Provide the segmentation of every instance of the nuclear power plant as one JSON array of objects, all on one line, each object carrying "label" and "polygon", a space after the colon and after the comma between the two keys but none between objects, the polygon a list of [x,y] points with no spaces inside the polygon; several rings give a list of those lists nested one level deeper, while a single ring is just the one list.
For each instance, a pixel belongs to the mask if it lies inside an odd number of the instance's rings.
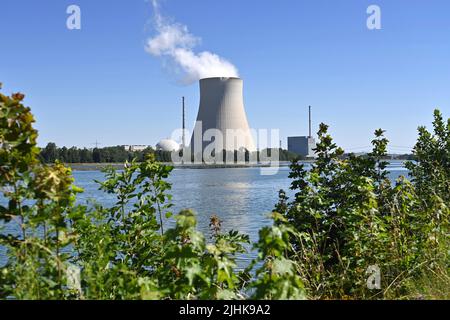
[{"label": "nuclear power plant", "polygon": [[[243,101],[243,80],[239,78],[225,78],[216,77],[214,78],[206,78],[200,80],[200,104],[197,119],[190,143],[190,149],[194,154],[203,153],[207,146],[209,151],[213,149],[217,152],[221,150],[230,151],[241,150],[245,149],[253,153],[256,149],[247,119]],[[210,147],[213,143],[214,148]]]}]

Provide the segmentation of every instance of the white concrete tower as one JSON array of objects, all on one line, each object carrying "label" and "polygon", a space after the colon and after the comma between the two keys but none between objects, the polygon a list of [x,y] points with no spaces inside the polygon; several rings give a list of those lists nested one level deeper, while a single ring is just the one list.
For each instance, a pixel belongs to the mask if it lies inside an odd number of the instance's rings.
[{"label": "white concrete tower", "polygon": [[[193,153],[203,152],[207,146],[209,151],[213,142],[217,151],[221,150],[232,151],[245,149],[251,152],[257,151],[250,131],[243,102],[243,80],[239,78],[217,78],[206,78],[200,80],[200,104],[197,119],[191,141],[190,148]],[[217,130],[222,136],[217,136]],[[222,140],[222,144],[218,139]]]}]

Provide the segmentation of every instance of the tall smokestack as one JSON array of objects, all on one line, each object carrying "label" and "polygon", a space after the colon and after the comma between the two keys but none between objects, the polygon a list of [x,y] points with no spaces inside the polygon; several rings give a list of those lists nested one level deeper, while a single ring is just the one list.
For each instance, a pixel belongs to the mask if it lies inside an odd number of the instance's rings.
[{"label": "tall smokestack", "polygon": [[309,106],[309,136],[311,139],[312,135],[312,131],[311,116],[311,106]]},{"label": "tall smokestack", "polygon": [[182,147],[183,149],[186,145],[185,140],[185,98],[183,95],[182,100]]},{"label": "tall smokestack", "polygon": [[[214,78],[206,78],[200,80],[200,104],[197,119],[191,141],[190,149],[195,153],[203,152],[205,148],[215,141],[216,151],[222,150],[231,151],[239,150],[243,148],[251,152],[257,151],[249,127],[243,101],[243,80],[235,77],[225,78],[216,77]],[[217,129],[222,135],[222,144],[218,146],[217,137],[212,138],[207,135],[215,131],[209,129]],[[230,134],[235,134],[235,136],[226,136]]]}]

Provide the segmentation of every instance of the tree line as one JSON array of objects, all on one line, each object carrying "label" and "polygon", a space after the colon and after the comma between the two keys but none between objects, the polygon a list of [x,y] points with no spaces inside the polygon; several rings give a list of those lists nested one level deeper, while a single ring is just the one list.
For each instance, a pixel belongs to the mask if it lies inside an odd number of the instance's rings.
[{"label": "tree line", "polygon": [[100,148],[92,148],[94,149],[71,147],[70,148],[64,147],[59,147],[54,143],[48,143],[46,147],[42,148],[40,152],[40,158],[45,163],[54,163],[58,161],[65,163],[122,163],[136,159],[139,161],[143,161],[147,155],[154,154],[159,161],[164,161],[167,159],[167,155],[163,152],[156,151],[150,147],[141,151],[131,151],[127,150],[122,146],[115,146]]},{"label": "tree line", "polygon": [[[59,147],[54,143],[51,142],[41,149],[40,154],[41,161],[48,164],[58,161],[64,163],[123,163],[127,161],[129,162],[134,159],[140,162],[144,161],[147,156],[151,154],[154,155],[157,161],[166,162],[172,162],[171,157],[171,152],[167,152],[159,150],[155,150],[150,147],[141,151],[131,151],[127,150],[122,146],[113,146],[109,147],[88,149],[89,148],[65,147]],[[303,160],[301,157],[289,151],[280,149],[279,152],[279,161]],[[249,152],[245,152],[245,160],[248,162],[250,158]],[[236,154],[230,158],[236,161],[238,158]],[[256,158],[260,160],[260,154],[258,151]],[[271,150],[265,152],[271,155]],[[228,157],[224,154],[224,160]]]}]

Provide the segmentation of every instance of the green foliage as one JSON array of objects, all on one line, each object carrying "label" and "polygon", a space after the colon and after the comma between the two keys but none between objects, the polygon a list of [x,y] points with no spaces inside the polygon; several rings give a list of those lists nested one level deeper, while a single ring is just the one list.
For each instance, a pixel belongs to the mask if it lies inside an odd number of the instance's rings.
[{"label": "green foliage", "polygon": [[46,147],[40,150],[40,158],[42,162],[50,164],[55,163],[55,161],[60,161],[64,163],[123,163],[135,159],[140,162],[144,161],[149,154],[155,154],[159,161],[170,162],[170,153],[156,152],[150,147],[142,151],[131,151],[127,150],[122,146],[88,149],[86,148],[80,149],[76,147],[67,148],[67,147],[58,148],[55,143],[48,143]]},{"label": "green foliage", "polygon": [[[290,239],[295,251],[290,257],[297,262],[299,275],[304,282],[310,296],[317,298],[383,298],[408,296],[410,284],[418,278],[423,277],[426,267],[447,271],[440,276],[448,283],[448,222],[449,212],[448,191],[448,144],[443,143],[448,137],[448,127],[444,130],[438,116],[435,122],[436,133],[440,138],[431,139],[422,127],[417,148],[418,159],[424,158],[424,152],[418,150],[434,150],[430,157],[411,165],[413,184],[402,176],[393,186],[387,178],[386,163],[382,159],[386,157],[387,141],[382,130],[377,130],[373,142],[373,150],[367,157],[342,157],[343,151],[335,145],[327,131],[328,127],[322,124],[319,131],[319,140],[316,151],[318,158],[309,171],[305,170],[302,164],[293,163],[291,167],[292,189],[296,191],[295,199],[290,203],[284,191],[280,191],[280,198],[275,210],[283,214],[300,236]],[[372,265],[381,268],[381,290],[370,290],[367,286],[367,271]]]},{"label": "green foliage", "polygon": [[[36,146],[37,132],[32,128],[33,118],[29,109],[20,104],[24,95],[16,94],[11,97],[0,95],[0,139],[1,145],[0,188],[8,206],[0,206],[0,223],[14,224],[18,234],[0,233],[0,245],[7,249],[7,263],[0,271],[0,298],[31,299],[240,299],[248,297],[248,288],[272,288],[267,294],[257,290],[259,298],[285,298],[301,294],[301,284],[290,269],[284,266],[286,259],[274,250],[273,244],[264,240],[264,232],[278,232],[278,227],[264,229],[260,243],[255,247],[262,252],[258,261],[276,265],[267,279],[260,269],[255,286],[248,270],[238,271],[237,256],[245,253],[250,238],[235,231],[222,233],[220,219],[214,215],[211,219],[212,238],[208,241],[196,228],[197,221],[194,212],[184,210],[175,216],[175,226],[167,231],[163,222],[172,216],[171,207],[170,184],[166,181],[173,168],[157,162],[153,153],[149,153],[146,158],[125,163],[123,170],[117,171],[111,167],[105,169],[106,180],[99,183],[100,189],[116,196],[116,203],[109,208],[98,204],[75,205],[76,193],[83,191],[74,186],[71,171],[58,161],[78,157],[76,149],[59,149],[51,143],[41,153]],[[284,235],[277,245],[288,245]],[[41,163],[43,157],[51,166]]]},{"label": "green foliage", "polygon": [[5,298],[11,296],[21,299],[37,298],[42,299],[53,299],[69,294],[64,290],[66,262],[70,257],[64,252],[70,243],[71,234],[64,217],[73,207],[76,193],[81,191],[72,185],[73,181],[70,170],[58,163],[51,167],[43,166],[38,159],[39,150],[36,146],[37,133],[32,126],[34,119],[29,109],[21,103],[25,95],[18,93],[10,97],[0,94],[0,189],[7,200],[7,205],[0,205],[0,222],[15,225],[18,232],[11,234],[0,233],[0,245],[7,248],[8,260],[6,266],[1,269],[0,297]]},{"label": "green foliage", "polygon": [[288,258],[295,253],[291,244],[289,241],[297,236],[296,231],[289,225],[284,217],[277,213],[273,213],[274,226],[269,227],[265,227],[260,230],[260,237],[259,242],[255,244],[255,248],[259,253],[258,258],[253,264],[261,264],[256,273],[256,281],[250,285],[255,290],[253,298],[258,299],[272,299],[285,300],[290,299],[297,300],[306,298],[303,283],[296,271],[296,263]]},{"label": "green foliage", "polygon": [[262,159],[261,154],[267,155],[269,157],[271,156],[272,152],[278,152],[279,156],[279,161],[285,162],[286,161],[290,161],[301,160],[305,157],[303,157],[295,153],[280,148],[278,149],[263,149],[260,153],[258,150],[257,155],[257,159],[260,161],[266,159]]},{"label": "green foliage", "polygon": [[[109,208],[95,203],[76,205],[76,194],[83,191],[74,185],[71,171],[58,161],[106,161],[100,150],[59,149],[51,143],[41,152],[36,145],[37,133],[33,126],[34,119],[29,109],[22,104],[24,96],[18,93],[10,97],[0,94],[0,189],[3,198],[0,207],[0,246],[7,249],[7,261],[0,271],[0,299],[237,299],[372,298],[448,298],[449,279],[449,150],[450,124],[444,124],[441,113],[435,112],[434,135],[419,127],[419,137],[415,150],[417,161],[408,164],[412,178],[411,182],[402,177],[393,184],[388,180],[385,159],[388,142],[382,130],[376,130],[372,152],[365,157],[343,156],[343,150],[335,145],[325,125],[320,126],[317,159],[308,172],[300,163],[294,162],[291,167],[292,188],[297,193],[291,202],[282,190],[273,215],[273,225],[260,229],[258,242],[252,245],[258,257],[245,269],[238,268],[237,257],[247,253],[250,238],[235,231],[222,232],[222,221],[216,216],[211,217],[212,238],[208,239],[197,229],[197,218],[191,210],[183,210],[172,219],[171,185],[167,180],[173,168],[156,161],[160,155],[149,152],[137,159],[124,158],[123,170],[105,169],[106,180],[99,183],[100,189],[116,196],[116,202]],[[371,290],[367,286],[367,268],[377,265],[381,271],[381,289]],[[1,227],[6,225],[17,231],[8,233]]]},{"label": "green foliage", "polygon": [[83,297],[90,299],[221,299],[233,299],[242,297],[241,290],[242,277],[236,271],[236,255],[245,252],[244,244],[249,242],[248,237],[232,231],[227,234],[221,234],[217,216],[211,222],[215,225],[213,243],[208,243],[202,233],[196,230],[196,218],[194,213],[188,210],[183,211],[175,217],[176,226],[164,232],[163,223],[163,216],[170,216],[170,197],[165,194],[171,187],[165,180],[173,168],[160,164],[151,157],[146,162],[139,164],[135,162],[125,165],[123,172],[118,173],[112,168],[106,169],[107,179],[100,188],[117,196],[117,203],[110,208],[97,207],[93,210],[83,209],[70,216],[74,231],[78,235],[75,243],[78,253],[73,262],[82,267]]},{"label": "green foliage", "polygon": [[[414,149],[414,153],[418,162],[411,162],[407,163],[407,168],[411,171],[412,179],[418,192],[426,198],[427,195],[431,197],[438,196],[448,204],[450,201],[450,119],[445,122],[441,113],[439,110],[435,110],[433,126],[434,128],[434,134],[426,130],[426,127],[419,127],[419,137]],[[425,201],[430,200],[425,198]]]},{"label": "green foliage", "polygon": [[235,299],[240,297],[240,286],[241,280],[240,276],[236,271],[236,254],[245,252],[243,244],[248,243],[248,237],[232,232],[225,234],[216,233],[212,243],[207,243],[202,233],[196,230],[196,221],[195,214],[188,210],[184,210],[176,218],[176,227],[168,231],[163,240],[163,255],[161,261],[162,265],[156,272],[157,282],[166,284],[161,291],[162,296],[177,299]]}]

